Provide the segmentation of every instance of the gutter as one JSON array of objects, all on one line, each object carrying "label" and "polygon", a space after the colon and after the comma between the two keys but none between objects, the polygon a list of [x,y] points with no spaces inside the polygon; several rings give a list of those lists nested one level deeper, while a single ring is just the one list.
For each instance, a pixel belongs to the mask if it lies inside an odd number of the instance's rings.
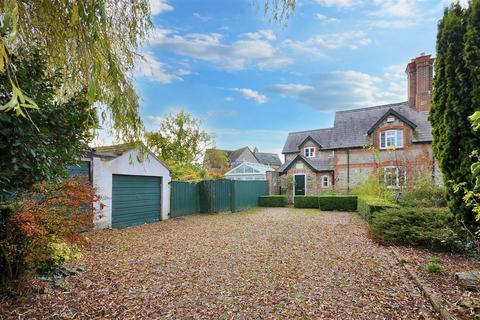
[{"label": "gutter", "polygon": [[350,151],[351,150],[347,149],[347,194],[350,194]]}]

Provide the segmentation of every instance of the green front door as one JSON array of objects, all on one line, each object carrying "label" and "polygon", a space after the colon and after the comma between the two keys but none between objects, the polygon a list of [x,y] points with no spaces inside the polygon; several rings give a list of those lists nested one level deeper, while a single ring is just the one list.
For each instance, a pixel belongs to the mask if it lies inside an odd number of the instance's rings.
[{"label": "green front door", "polygon": [[161,216],[161,177],[156,177],[121,175],[113,175],[112,182],[112,228],[119,228],[132,226],[159,221]]},{"label": "green front door", "polygon": [[296,196],[299,195],[305,195],[305,186],[306,184],[305,175],[294,175],[295,179],[294,192]]}]

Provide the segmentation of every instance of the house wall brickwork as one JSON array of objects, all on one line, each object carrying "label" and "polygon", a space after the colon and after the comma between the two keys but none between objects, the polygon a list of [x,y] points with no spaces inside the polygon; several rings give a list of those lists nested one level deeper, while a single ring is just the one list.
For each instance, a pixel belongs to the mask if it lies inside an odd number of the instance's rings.
[{"label": "house wall brickwork", "polygon": [[355,189],[363,180],[367,179],[369,175],[376,173],[379,168],[389,166],[397,166],[404,167],[406,171],[406,179],[407,185],[418,179],[424,174],[435,175],[432,149],[431,144],[427,143],[410,144],[403,149],[393,150],[374,151],[367,149],[358,149],[336,150],[334,159],[335,177],[335,189],[341,192],[348,193]]},{"label": "house wall brickwork", "polygon": [[[359,148],[328,150],[319,150],[316,145],[316,156],[324,157],[329,156],[333,157],[333,173],[316,172],[312,170],[304,163],[304,168],[300,168],[293,164],[286,174],[282,175],[290,178],[299,173],[304,173],[313,179],[317,182],[315,187],[307,188],[307,195],[320,194],[328,190],[321,188],[321,176],[326,174],[329,175],[331,184],[337,191],[344,193],[349,193],[359,186],[362,181],[367,179],[371,174],[376,173],[379,168],[389,166],[405,167],[407,185],[416,180],[424,174],[432,174],[438,181],[438,165],[435,170],[435,165],[431,143],[413,143],[414,135],[414,129],[396,117],[391,116],[395,118],[391,122],[387,121],[388,117],[378,125],[370,136],[366,137],[366,144],[365,148]],[[380,149],[380,133],[387,130],[403,130],[403,147],[394,149]],[[287,159],[294,159],[299,153],[291,153],[293,154],[286,154]],[[286,191],[290,198],[292,195],[293,187]],[[307,142],[304,147],[309,146],[315,143]],[[304,146],[299,152],[303,155]]]},{"label": "house wall brickwork", "polygon": [[[294,176],[298,174],[304,174],[306,177],[306,195],[316,195],[324,193],[329,191],[332,189],[333,173],[331,172],[317,172],[313,170],[306,164],[302,160],[297,160],[287,172],[279,177],[281,188],[280,193],[288,195],[290,203],[293,201],[293,190]],[[322,188],[322,177],[328,175],[330,184],[328,188]],[[289,182],[285,182],[288,180]]]}]

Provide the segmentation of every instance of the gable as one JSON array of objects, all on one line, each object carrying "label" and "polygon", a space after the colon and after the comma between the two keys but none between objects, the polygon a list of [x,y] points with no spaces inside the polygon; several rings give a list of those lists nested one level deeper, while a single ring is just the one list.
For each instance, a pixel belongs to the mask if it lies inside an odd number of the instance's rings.
[{"label": "gable", "polygon": [[314,139],[309,135],[298,145],[299,150],[302,150],[306,143],[311,142],[317,146],[320,150],[322,148],[321,144]]},{"label": "gable", "polygon": [[375,129],[390,117],[394,117],[394,119],[397,119],[402,122],[408,125],[413,129],[414,129],[418,126],[417,125],[399,113],[392,109],[389,109],[378,121],[373,124],[373,125],[367,132],[368,135],[372,134]]},{"label": "gable", "polygon": [[277,169],[280,172],[285,172],[287,171],[294,165],[299,161],[301,161],[312,170],[316,172],[317,171],[319,171],[311,165],[305,158],[300,155],[297,155],[295,158],[290,161],[290,163],[286,164],[283,166]]},{"label": "gable", "polygon": [[247,162],[258,163],[257,159],[251,150],[247,147],[243,148],[235,151],[231,153],[230,158],[230,162],[232,162],[232,163],[237,161],[242,162]]}]

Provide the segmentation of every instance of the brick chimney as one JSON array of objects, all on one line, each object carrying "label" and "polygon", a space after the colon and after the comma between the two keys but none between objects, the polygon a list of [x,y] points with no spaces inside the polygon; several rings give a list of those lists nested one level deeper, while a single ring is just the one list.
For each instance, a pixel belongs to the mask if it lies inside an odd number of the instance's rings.
[{"label": "brick chimney", "polygon": [[410,107],[415,108],[419,111],[428,111],[431,106],[432,80],[433,80],[433,68],[434,58],[423,53],[421,55],[411,60],[411,62],[406,66],[406,71],[408,78],[408,102]]}]

